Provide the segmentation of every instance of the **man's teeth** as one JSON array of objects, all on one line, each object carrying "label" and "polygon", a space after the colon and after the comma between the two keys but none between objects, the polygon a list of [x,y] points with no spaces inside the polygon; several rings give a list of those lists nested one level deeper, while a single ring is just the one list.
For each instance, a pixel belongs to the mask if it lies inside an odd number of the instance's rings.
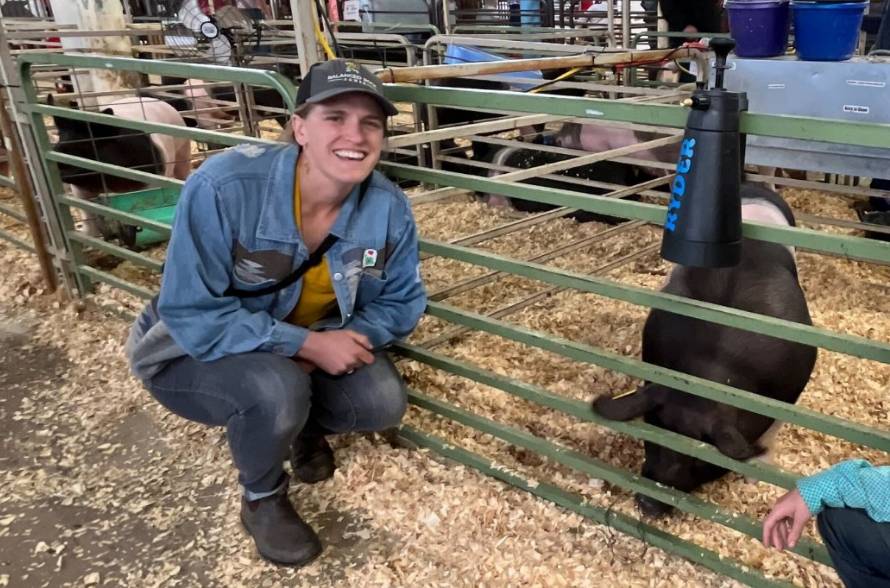
[{"label": "man's teeth", "polygon": [[334,152],[338,157],[353,160],[362,160],[365,158],[365,154],[361,152],[355,151],[339,150]]}]

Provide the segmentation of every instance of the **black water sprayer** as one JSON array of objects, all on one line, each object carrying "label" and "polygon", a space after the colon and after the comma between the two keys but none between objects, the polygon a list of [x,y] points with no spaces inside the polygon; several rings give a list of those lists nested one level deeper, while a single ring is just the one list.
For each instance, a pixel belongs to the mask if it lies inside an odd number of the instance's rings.
[{"label": "black water sprayer", "polygon": [[739,194],[744,162],[744,136],[739,132],[740,113],[747,110],[747,95],[743,92],[729,92],[723,88],[723,72],[727,68],[726,59],[736,43],[730,38],[715,38],[709,43],[715,54],[715,83],[713,89],[696,89],[688,103],[690,110],[676,168],[676,176],[671,186],[671,195],[664,227],[661,255],[666,259],[682,265],[704,267],[729,267],[739,264],[741,248],[741,203]]}]

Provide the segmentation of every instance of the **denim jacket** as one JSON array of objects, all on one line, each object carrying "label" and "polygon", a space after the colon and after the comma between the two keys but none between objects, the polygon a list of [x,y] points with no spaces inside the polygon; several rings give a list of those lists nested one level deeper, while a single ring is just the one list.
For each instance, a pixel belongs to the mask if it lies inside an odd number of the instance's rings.
[{"label": "denim jacket", "polygon": [[[292,145],[264,146],[244,144],[208,159],[185,183],[176,212],[159,296],[147,305],[131,329],[125,349],[134,375],[143,381],[151,378],[174,359],[187,355],[206,362],[232,355],[260,350],[293,357],[301,348],[310,330],[284,321],[299,301],[303,279],[270,295],[240,298],[223,294],[231,286],[239,290],[260,289],[280,281],[292,272],[310,255],[294,223],[293,190],[298,148]],[[426,297],[420,276],[416,225],[405,193],[376,171],[361,200],[357,185],[345,200],[330,231],[340,239],[325,253],[340,315],[311,325],[312,330],[347,328],[366,335],[376,350],[411,333],[425,309]]]}]

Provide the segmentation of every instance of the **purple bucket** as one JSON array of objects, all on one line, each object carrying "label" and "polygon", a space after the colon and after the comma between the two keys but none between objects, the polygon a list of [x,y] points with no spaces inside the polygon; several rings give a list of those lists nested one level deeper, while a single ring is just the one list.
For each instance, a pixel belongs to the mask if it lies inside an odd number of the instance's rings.
[{"label": "purple bucket", "polygon": [[772,57],[784,54],[787,45],[790,20],[789,16],[790,12],[788,2],[784,1],[757,0],[751,1],[727,0],[726,5],[731,36],[736,41],[735,54],[740,57]]}]

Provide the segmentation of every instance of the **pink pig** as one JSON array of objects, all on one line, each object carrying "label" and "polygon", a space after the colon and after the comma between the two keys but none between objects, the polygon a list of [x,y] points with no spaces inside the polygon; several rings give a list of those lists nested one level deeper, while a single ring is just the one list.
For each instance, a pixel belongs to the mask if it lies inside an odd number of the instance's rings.
[{"label": "pink pig", "polygon": [[[624,147],[658,138],[658,134],[638,132],[625,128],[589,124],[565,123],[556,136],[555,141],[558,146],[571,149],[577,149],[595,153]],[[676,163],[678,151],[678,145],[666,145],[668,146],[639,150],[627,156],[632,158],[672,164]],[[667,170],[653,167],[644,167],[646,172],[656,177],[666,175]]]},{"label": "pink pig", "polygon": [[[56,152],[183,180],[190,173],[191,139],[156,133],[148,133],[100,123],[89,123],[65,117],[54,117],[60,140],[52,147]],[[75,197],[91,200],[101,193],[118,193],[142,189],[147,186],[144,182],[91,171],[75,165],[60,163],[59,168],[62,181],[72,185]],[[171,105],[157,99],[145,97],[133,97],[119,100],[106,105],[101,109],[101,113],[126,119],[185,126],[183,118]],[[84,225],[84,231],[96,235],[97,228],[88,220]]]}]

